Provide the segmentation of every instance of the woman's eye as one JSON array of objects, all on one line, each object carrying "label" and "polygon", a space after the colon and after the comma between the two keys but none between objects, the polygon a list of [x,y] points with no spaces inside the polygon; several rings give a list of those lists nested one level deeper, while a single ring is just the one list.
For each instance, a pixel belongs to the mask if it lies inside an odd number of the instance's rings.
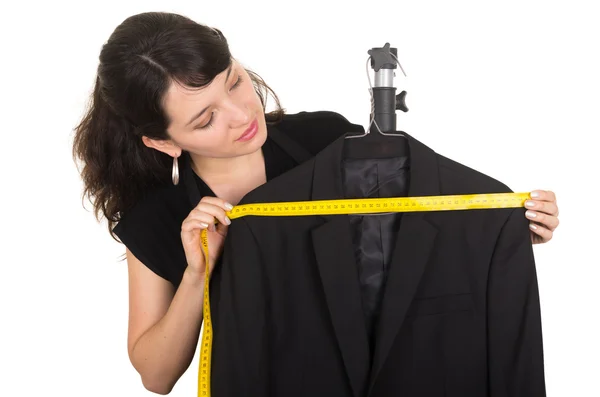
[{"label": "woman's eye", "polygon": [[[211,117],[209,121],[203,126],[200,126],[196,128],[203,130],[204,129],[210,128],[212,125],[213,115],[211,115]],[[243,81],[242,77],[243,76],[239,75],[237,80],[232,87],[232,89],[233,89],[239,86]]]},{"label": "woman's eye", "polygon": [[243,80],[242,79],[241,74],[240,76],[239,74],[238,79],[234,85],[233,84],[232,88],[235,88],[239,86]]},{"label": "woman's eye", "polygon": [[197,127],[200,129],[204,129],[208,128],[212,126],[212,121],[213,117],[211,113],[211,117],[207,123],[203,126]]}]

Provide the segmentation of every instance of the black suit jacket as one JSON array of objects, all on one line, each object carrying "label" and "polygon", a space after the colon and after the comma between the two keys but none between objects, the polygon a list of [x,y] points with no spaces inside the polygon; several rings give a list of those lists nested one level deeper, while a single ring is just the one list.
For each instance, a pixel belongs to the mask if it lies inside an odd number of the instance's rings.
[{"label": "black suit jacket", "polygon": [[[211,304],[213,316],[212,396],[351,397],[372,396],[541,397],[545,392],[540,306],[533,252],[524,208],[403,213],[385,285],[374,350],[370,352],[361,299],[349,220],[347,215],[284,217],[244,217],[232,221],[221,263],[215,268],[211,280]],[[240,203],[335,199],[344,198],[340,167],[344,142],[341,137],[313,158],[248,194]],[[442,156],[407,134],[411,155],[409,196],[511,192],[505,184]],[[290,148],[287,137],[281,137]]]}]

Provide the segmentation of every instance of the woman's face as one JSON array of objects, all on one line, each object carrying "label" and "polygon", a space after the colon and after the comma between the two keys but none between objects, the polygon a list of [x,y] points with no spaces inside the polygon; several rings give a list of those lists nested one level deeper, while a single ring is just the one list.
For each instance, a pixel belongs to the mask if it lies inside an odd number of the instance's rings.
[{"label": "woman's face", "polygon": [[171,121],[168,131],[172,141],[179,148],[199,157],[223,158],[234,157],[248,154],[260,149],[266,139],[267,133],[264,110],[249,75],[239,63],[233,61],[230,67],[220,74],[207,86],[200,89],[187,89],[178,84],[173,83],[165,96],[165,109]]}]

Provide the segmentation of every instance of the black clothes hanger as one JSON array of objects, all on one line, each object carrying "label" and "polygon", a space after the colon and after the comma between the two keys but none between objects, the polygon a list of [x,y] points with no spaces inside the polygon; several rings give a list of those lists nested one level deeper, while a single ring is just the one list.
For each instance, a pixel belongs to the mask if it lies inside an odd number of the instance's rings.
[{"label": "black clothes hanger", "polygon": [[396,96],[396,89],[393,85],[394,70],[399,64],[405,77],[406,75],[397,58],[397,48],[391,48],[387,42],[383,48],[373,48],[368,51],[371,66],[375,71],[375,87],[371,86],[370,76],[369,81],[372,102],[371,117],[371,123],[363,135],[347,135],[345,138],[343,155],[345,159],[371,159],[409,156],[408,140],[402,131],[396,131],[396,110],[408,111],[405,101],[406,90]]}]

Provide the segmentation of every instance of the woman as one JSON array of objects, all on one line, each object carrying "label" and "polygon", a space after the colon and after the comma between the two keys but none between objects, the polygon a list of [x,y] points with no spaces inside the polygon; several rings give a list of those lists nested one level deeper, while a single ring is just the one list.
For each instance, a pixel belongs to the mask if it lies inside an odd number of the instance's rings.
[{"label": "woman", "polygon": [[[344,117],[332,112],[305,112],[285,116],[275,95],[261,78],[235,61],[221,32],[178,15],[165,13],[143,13],[127,19],[115,30],[101,51],[97,78],[90,109],[76,130],[73,153],[83,164],[84,194],[94,200],[95,216],[106,216],[111,234],[125,244],[129,275],[129,314],[128,347],[129,357],[147,389],[160,394],[167,394],[192,362],[201,327],[205,264],[199,239],[201,229],[208,228],[211,270],[220,254],[230,221],[225,212],[251,190],[298,165],[292,154],[285,151],[268,138],[268,128],[277,128],[314,155],[346,132],[363,132],[362,127],[348,122]],[[558,224],[556,199],[552,191],[536,191],[530,210],[532,243],[548,242]],[[265,114],[266,95],[269,91],[275,98],[278,110]],[[200,201],[190,199],[194,190],[202,197]]]}]

